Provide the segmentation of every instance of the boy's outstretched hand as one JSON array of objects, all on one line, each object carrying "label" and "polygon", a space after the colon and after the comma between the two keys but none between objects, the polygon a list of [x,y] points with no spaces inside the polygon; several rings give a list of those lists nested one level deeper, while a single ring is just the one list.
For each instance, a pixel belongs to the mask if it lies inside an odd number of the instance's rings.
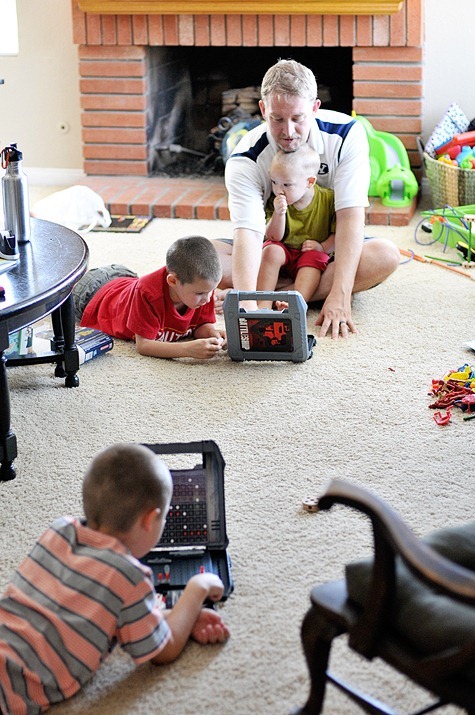
[{"label": "boy's outstretched hand", "polygon": [[218,613],[211,609],[203,608],[200,613],[191,632],[191,636],[194,640],[203,645],[207,644],[222,643],[228,639],[230,634],[228,629]]},{"label": "boy's outstretched hand", "polygon": [[155,664],[171,663],[181,652],[190,636],[202,644],[225,642],[229,636],[229,632],[218,613],[210,609],[203,608],[203,603],[208,599],[214,602],[222,597],[224,588],[221,579],[210,571],[193,575],[187,583],[180,597],[172,609],[164,612],[170,629],[170,636],[165,646],[151,661]]},{"label": "boy's outstretched hand", "polygon": [[223,348],[224,338],[212,337],[207,338],[202,338],[183,342],[183,345],[188,357],[203,359],[208,359],[217,355]]},{"label": "boy's outstretched hand", "polygon": [[216,602],[220,600],[224,591],[223,583],[217,575],[211,572],[202,572],[191,577],[185,589],[185,590],[202,590],[201,602],[203,602],[207,599]]},{"label": "boy's outstretched hand", "polygon": [[198,326],[192,334],[195,339],[183,343],[187,350],[189,357],[202,358],[208,359],[214,356],[227,347],[225,331],[216,328],[215,324],[208,323]]}]

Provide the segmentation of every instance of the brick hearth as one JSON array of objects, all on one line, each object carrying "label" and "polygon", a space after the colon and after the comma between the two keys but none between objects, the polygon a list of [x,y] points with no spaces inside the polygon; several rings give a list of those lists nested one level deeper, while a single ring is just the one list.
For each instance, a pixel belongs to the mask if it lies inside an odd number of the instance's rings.
[{"label": "brick hearth", "polygon": [[[112,214],[126,214],[143,215],[162,218],[171,218],[221,220],[228,220],[227,195],[222,177],[192,178],[179,178],[96,176],[88,176],[80,182],[100,194]],[[416,199],[407,207],[384,207],[379,199],[372,198],[370,207],[366,210],[366,225],[382,225],[403,226],[408,224],[416,209]]]}]

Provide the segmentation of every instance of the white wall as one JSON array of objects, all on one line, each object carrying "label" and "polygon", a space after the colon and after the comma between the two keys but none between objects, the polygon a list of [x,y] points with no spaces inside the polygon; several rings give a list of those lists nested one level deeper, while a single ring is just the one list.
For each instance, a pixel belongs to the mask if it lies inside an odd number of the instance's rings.
[{"label": "white wall", "polygon": [[[24,167],[45,167],[82,171],[80,112],[77,47],[72,44],[71,0],[17,0],[20,44],[18,57],[0,57],[0,76],[6,83],[0,86],[0,143],[4,146],[16,140],[24,153]],[[432,129],[452,101],[456,101],[470,119],[475,118],[475,83],[473,75],[475,12],[475,0],[450,0],[425,0],[425,50],[423,116],[423,138],[427,139]],[[63,123],[70,125],[68,133],[61,133],[57,128]]]},{"label": "white wall", "polygon": [[[72,43],[71,0],[17,0],[19,35],[19,56],[0,56],[0,78],[4,79],[4,84],[0,86],[0,138],[1,148],[16,141],[23,152],[25,167],[48,167],[82,170],[82,157],[77,46]],[[70,130],[63,134],[58,127],[65,123]],[[2,26],[1,33],[7,30]]]},{"label": "white wall", "polygon": [[425,0],[425,53],[423,115],[423,136],[426,141],[432,130],[452,102],[456,102],[471,121],[475,116],[475,97],[474,54],[475,4],[474,0]]}]

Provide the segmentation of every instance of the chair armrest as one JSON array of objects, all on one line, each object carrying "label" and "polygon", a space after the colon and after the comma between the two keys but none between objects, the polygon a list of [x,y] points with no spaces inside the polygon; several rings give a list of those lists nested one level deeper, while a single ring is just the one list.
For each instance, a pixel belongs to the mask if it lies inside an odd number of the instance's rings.
[{"label": "chair armrest", "polygon": [[[375,548],[375,570],[378,566],[378,554],[388,554],[388,548],[393,555],[399,555],[413,573],[428,585],[437,591],[469,604],[475,604],[475,573],[443,557],[415,536],[397,513],[379,497],[368,490],[340,479],[331,480],[326,490],[318,500],[319,510],[328,510],[335,504],[343,504],[366,514],[372,522]],[[393,571],[394,564],[385,567]]]}]

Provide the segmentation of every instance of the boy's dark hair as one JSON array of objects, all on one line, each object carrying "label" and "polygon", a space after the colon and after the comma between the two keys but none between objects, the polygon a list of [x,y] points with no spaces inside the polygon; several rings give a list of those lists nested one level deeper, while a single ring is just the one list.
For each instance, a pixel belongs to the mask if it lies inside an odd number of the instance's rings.
[{"label": "boy's dark hair", "polygon": [[166,266],[168,271],[175,274],[182,284],[191,283],[198,279],[209,281],[217,285],[222,278],[222,269],[218,254],[211,241],[201,236],[191,236],[177,239],[169,248],[166,255]]},{"label": "boy's dark hair", "polygon": [[82,491],[84,512],[88,526],[95,529],[105,527],[113,533],[126,533],[140,515],[149,509],[160,507],[162,514],[166,514],[172,493],[172,483],[168,467],[152,451],[143,445],[131,443],[113,445],[101,451],[94,457],[85,474]]}]

